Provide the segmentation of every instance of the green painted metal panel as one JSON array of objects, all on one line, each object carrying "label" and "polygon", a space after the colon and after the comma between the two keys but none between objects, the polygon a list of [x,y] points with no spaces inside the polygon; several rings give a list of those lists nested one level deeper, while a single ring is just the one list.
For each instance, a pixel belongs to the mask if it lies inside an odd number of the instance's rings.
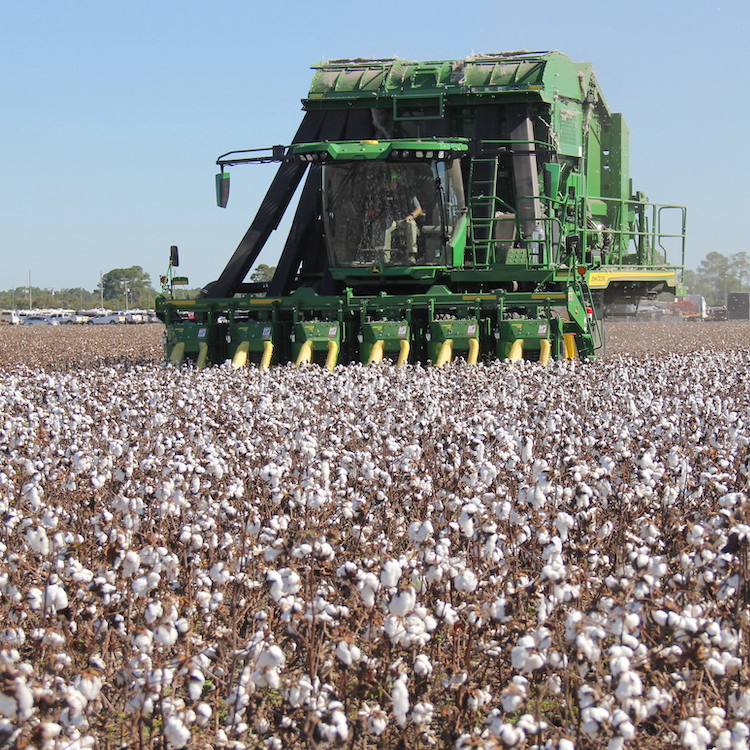
[{"label": "green painted metal panel", "polygon": [[578,64],[559,52],[531,52],[527,53],[502,53],[472,56],[462,60],[415,62],[399,59],[332,61],[312,66],[315,72],[308,96],[310,100],[347,97],[381,98],[402,94],[423,95],[442,93],[453,96],[467,95],[528,93],[550,102],[559,97],[583,100],[582,85],[587,85],[591,75],[591,67],[588,63]]}]

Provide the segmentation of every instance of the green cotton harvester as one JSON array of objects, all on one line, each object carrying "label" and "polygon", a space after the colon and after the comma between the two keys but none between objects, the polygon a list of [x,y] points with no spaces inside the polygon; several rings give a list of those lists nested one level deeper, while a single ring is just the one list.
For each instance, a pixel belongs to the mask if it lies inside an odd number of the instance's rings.
[{"label": "green cotton harvester", "polygon": [[[315,65],[301,125],[290,145],[226,153],[218,159],[217,201],[227,205],[230,166],[275,161],[280,165],[255,218],[219,277],[205,286],[195,300],[174,299],[172,268],[177,262],[175,249],[156,312],[166,325],[166,357],[174,363],[193,362],[199,367],[231,360],[235,366],[315,362],[332,369],[338,364],[380,362],[444,365],[459,356],[471,363],[496,359],[593,358],[604,346],[602,311],[607,304],[635,302],[665,292],[682,295],[681,275],[684,264],[685,208],[653,204],[630,184],[628,131],[622,115],[610,112],[589,63],[578,64],[555,51],[476,55],[463,60],[414,62],[398,59],[338,60]],[[262,282],[246,280],[262,249],[302,184],[289,232],[271,280]]]}]

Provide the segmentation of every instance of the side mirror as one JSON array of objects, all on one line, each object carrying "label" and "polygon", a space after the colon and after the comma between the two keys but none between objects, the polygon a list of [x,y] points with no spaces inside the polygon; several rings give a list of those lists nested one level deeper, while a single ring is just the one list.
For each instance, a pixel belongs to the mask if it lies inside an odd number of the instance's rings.
[{"label": "side mirror", "polygon": [[177,246],[170,246],[170,265],[174,267],[179,267],[179,255]]},{"label": "side mirror", "polygon": [[216,200],[218,206],[224,208],[228,202],[230,186],[230,177],[228,172],[221,172],[215,176],[216,192]]}]

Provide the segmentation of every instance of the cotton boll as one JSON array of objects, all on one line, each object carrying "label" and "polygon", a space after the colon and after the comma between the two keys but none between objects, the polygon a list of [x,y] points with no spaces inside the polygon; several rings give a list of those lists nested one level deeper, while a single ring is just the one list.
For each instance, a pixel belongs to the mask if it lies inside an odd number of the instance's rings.
[{"label": "cotton boll", "polygon": [[424,654],[418,654],[415,658],[413,668],[416,675],[420,677],[426,677],[433,673],[433,666],[428,656]]},{"label": "cotton boll", "polygon": [[380,583],[377,577],[371,573],[365,573],[357,582],[357,587],[364,603],[366,607],[372,607],[375,602],[375,596],[380,586]]},{"label": "cotton boll", "polygon": [[57,576],[52,577],[56,580],[46,587],[44,598],[44,608],[54,614],[61,610],[66,609],[69,603],[68,596],[62,584],[57,581]]},{"label": "cotton boll", "polygon": [[346,666],[350,666],[360,661],[362,657],[361,650],[356,645],[344,641],[340,641],[337,646],[336,651],[337,658]]},{"label": "cotton boll", "polygon": [[366,729],[368,733],[376,737],[378,737],[384,733],[387,727],[388,722],[386,714],[381,710],[373,710],[368,714],[366,721]]},{"label": "cotton boll", "polygon": [[420,702],[415,704],[412,710],[411,717],[412,722],[416,725],[429,725],[432,721],[434,710],[433,704],[426,702]]},{"label": "cotton boll", "polygon": [[413,611],[416,601],[416,592],[412,586],[402,591],[392,598],[390,605],[390,611],[394,616],[403,617]]},{"label": "cotton boll", "polygon": [[505,689],[501,695],[501,701],[503,709],[506,713],[515,713],[521,708],[528,696],[528,679],[517,675],[512,680],[509,686]]},{"label": "cotton boll", "polygon": [[145,614],[145,619],[147,623],[152,623],[160,619],[164,613],[164,609],[162,603],[158,599],[150,602],[146,607]]},{"label": "cotton boll", "polygon": [[170,715],[164,726],[164,734],[170,746],[176,748],[184,748],[188,743],[191,736],[190,730],[186,727],[178,715]]},{"label": "cotton boll", "polygon": [[394,681],[391,694],[394,716],[400,727],[406,725],[406,720],[409,709],[409,695],[406,683],[406,675],[401,675]]},{"label": "cotton boll", "polygon": [[176,643],[178,636],[178,631],[172,624],[162,624],[157,627],[154,632],[154,640],[161,645],[169,647]]},{"label": "cotton boll", "polygon": [[197,726],[204,727],[208,724],[212,715],[212,710],[210,705],[204,702],[201,702],[195,708]]},{"label": "cotton boll", "polygon": [[42,610],[44,599],[44,595],[42,591],[36,587],[32,587],[27,592],[26,596],[29,607],[34,611]]},{"label": "cotton boll", "polygon": [[390,588],[397,586],[402,573],[402,569],[400,563],[395,560],[387,560],[383,566],[380,576],[380,583],[384,586]]},{"label": "cotton boll", "polygon": [[457,575],[454,580],[454,585],[457,590],[466,593],[472,593],[477,589],[479,582],[477,577],[472,570],[466,569]]}]

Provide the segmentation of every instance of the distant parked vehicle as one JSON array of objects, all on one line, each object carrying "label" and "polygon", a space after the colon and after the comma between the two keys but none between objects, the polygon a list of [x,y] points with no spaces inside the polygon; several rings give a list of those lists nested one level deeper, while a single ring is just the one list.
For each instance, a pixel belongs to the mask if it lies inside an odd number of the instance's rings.
[{"label": "distant parked vehicle", "polygon": [[22,322],[22,318],[14,311],[9,311],[0,311],[0,323],[10,324],[13,325],[17,325]]},{"label": "distant parked vehicle", "polygon": [[59,325],[59,322],[49,316],[37,315],[30,315],[25,317],[23,321],[23,325],[50,325],[55,326]]},{"label": "distant parked vehicle", "polygon": [[71,312],[56,312],[50,314],[49,317],[62,325],[66,325],[83,323],[87,320],[84,316],[80,316]]},{"label": "distant parked vehicle", "polygon": [[68,314],[61,318],[60,322],[64,324],[83,324],[89,322],[89,317],[85,315],[77,313],[72,314]]},{"label": "distant parked vehicle", "polygon": [[99,325],[113,325],[126,323],[125,316],[117,314],[98,314],[88,319],[88,324]]}]

